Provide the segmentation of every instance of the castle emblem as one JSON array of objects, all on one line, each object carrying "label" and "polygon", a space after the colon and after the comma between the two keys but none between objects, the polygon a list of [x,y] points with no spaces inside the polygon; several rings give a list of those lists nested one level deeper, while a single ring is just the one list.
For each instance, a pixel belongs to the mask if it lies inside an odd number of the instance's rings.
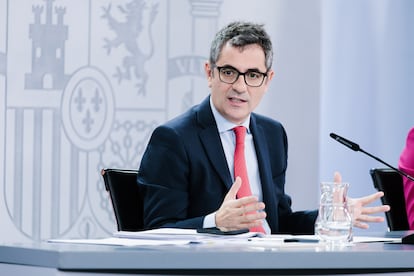
[{"label": "castle emblem", "polygon": [[[64,74],[65,56],[65,42],[68,38],[68,27],[63,24],[63,17],[66,11],[66,8],[57,7],[53,10],[53,4],[54,0],[45,0],[46,6],[45,23],[41,24],[41,17],[43,13],[44,6],[33,6],[32,11],[35,17],[35,22],[30,25],[29,37],[32,41],[32,64],[31,73],[25,74],[25,89],[62,89],[70,76]],[[53,15],[57,14],[57,21],[55,25],[53,22]]]}]

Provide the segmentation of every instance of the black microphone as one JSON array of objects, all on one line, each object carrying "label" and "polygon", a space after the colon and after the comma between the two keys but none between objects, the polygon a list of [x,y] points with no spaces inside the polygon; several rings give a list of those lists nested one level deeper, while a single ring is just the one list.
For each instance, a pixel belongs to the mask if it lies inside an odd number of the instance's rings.
[{"label": "black microphone", "polygon": [[397,172],[401,175],[406,177],[411,180],[414,181],[414,177],[413,177],[402,171],[396,168],[377,157],[365,151],[357,144],[334,133],[330,133],[330,137],[331,137],[340,143],[346,146],[355,151],[360,151],[374,159],[387,166]]}]

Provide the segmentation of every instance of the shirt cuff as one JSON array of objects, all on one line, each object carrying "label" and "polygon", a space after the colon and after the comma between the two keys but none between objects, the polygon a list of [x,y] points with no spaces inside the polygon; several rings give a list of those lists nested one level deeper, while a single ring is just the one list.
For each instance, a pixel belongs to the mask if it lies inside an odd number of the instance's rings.
[{"label": "shirt cuff", "polygon": [[215,212],[210,214],[206,216],[205,217],[203,223],[203,228],[207,228],[216,227],[215,220],[215,215],[216,213]]}]

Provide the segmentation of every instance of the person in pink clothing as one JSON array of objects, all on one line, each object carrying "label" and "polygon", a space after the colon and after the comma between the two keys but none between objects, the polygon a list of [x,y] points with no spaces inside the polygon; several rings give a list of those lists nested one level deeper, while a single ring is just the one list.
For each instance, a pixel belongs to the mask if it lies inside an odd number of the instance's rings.
[{"label": "person in pink clothing", "polygon": [[[399,161],[399,168],[410,176],[414,176],[414,126],[409,132],[407,136],[406,143],[405,147],[402,152]],[[410,230],[414,230],[414,182],[407,178],[403,177],[404,188],[404,192],[406,203],[406,207],[408,219]]]}]

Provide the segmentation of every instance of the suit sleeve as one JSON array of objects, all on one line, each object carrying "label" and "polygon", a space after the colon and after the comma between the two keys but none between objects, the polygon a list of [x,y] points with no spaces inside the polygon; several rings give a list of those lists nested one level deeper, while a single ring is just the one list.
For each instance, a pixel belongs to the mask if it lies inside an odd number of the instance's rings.
[{"label": "suit sleeve", "polygon": [[288,145],[287,136],[285,130],[281,124],[277,123],[278,124],[273,124],[273,128],[268,127],[267,129],[275,129],[272,141],[268,142],[271,154],[272,172],[272,182],[274,190],[276,194],[274,202],[276,203],[278,220],[277,227],[271,230],[275,233],[304,234],[314,234],[314,226],[317,215],[317,210],[301,211],[293,212],[291,208],[292,202],[291,197],[285,193],[285,176],[287,167]]},{"label": "suit sleeve", "polygon": [[144,199],[144,222],[145,228],[169,227],[190,228],[201,228],[204,216],[188,218],[189,194],[188,196],[189,184],[189,161],[182,140],[174,130],[165,126],[161,126],[154,131],[142,159],[137,180]]}]

